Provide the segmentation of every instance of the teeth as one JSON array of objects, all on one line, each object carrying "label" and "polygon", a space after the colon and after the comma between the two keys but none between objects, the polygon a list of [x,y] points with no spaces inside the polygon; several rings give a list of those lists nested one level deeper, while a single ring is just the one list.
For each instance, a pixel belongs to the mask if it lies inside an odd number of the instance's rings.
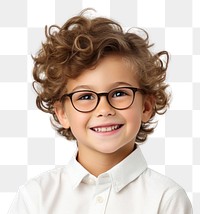
[{"label": "teeth", "polygon": [[94,128],[92,129],[96,132],[109,132],[115,130],[119,128],[119,125],[114,125],[116,126],[106,127],[100,127]]}]

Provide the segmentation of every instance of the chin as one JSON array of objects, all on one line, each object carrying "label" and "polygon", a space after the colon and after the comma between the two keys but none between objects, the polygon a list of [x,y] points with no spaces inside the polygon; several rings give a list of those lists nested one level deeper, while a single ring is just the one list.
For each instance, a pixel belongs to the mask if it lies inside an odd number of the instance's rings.
[{"label": "chin", "polygon": [[118,147],[115,146],[117,145],[113,146],[105,146],[105,144],[103,148],[99,148],[98,151],[103,154],[110,155],[108,154],[112,155],[110,154],[120,153],[124,150],[124,146]]}]

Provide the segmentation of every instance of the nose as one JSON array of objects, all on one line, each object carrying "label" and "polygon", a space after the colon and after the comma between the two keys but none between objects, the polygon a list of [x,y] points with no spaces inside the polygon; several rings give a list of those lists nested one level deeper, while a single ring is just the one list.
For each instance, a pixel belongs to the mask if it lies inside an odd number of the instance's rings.
[{"label": "nose", "polygon": [[103,116],[105,117],[115,115],[115,110],[108,102],[106,96],[101,96],[97,107],[95,110],[96,114],[98,117]]}]

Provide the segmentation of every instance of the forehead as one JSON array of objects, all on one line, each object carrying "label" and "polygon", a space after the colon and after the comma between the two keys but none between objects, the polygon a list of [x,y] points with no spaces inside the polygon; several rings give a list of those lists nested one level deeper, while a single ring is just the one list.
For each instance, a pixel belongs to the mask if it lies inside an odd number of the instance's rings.
[{"label": "forehead", "polygon": [[128,84],[132,86],[138,87],[139,86],[138,79],[136,73],[136,67],[132,61],[126,57],[125,57],[113,55],[112,56],[108,56],[100,60],[96,67],[91,69],[87,69],[82,72],[79,76],[74,79],[69,79],[67,83],[67,87],[68,91],[71,91],[80,86],[88,87],[90,89],[102,91],[103,90],[108,90],[115,86],[116,84],[120,83],[120,87],[123,83]]}]

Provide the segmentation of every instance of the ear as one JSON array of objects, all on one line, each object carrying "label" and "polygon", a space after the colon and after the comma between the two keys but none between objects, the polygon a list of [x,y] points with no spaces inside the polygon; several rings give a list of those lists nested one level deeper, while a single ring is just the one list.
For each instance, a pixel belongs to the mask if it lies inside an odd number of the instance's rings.
[{"label": "ear", "polygon": [[69,121],[63,105],[61,102],[58,101],[54,103],[54,111],[60,123],[63,127],[67,129],[70,128]]},{"label": "ear", "polygon": [[151,117],[153,113],[155,105],[155,98],[152,96],[147,95],[144,97],[143,108],[142,122],[147,122]]}]

